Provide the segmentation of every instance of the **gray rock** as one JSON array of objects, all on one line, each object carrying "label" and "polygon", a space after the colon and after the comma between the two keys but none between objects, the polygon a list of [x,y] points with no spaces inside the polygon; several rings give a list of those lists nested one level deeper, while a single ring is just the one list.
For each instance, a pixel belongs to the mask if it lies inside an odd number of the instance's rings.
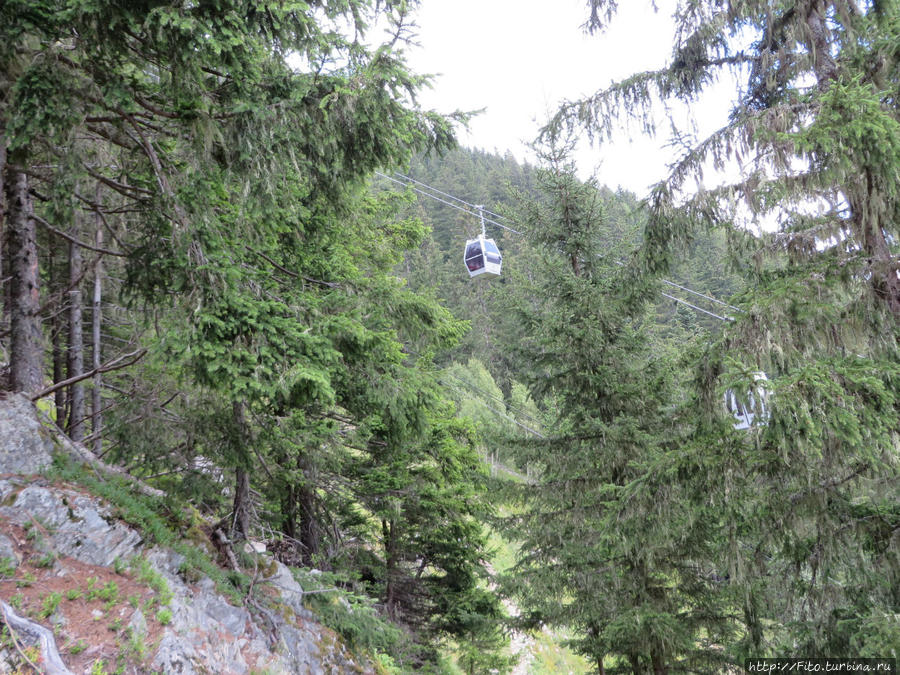
[{"label": "gray rock", "polygon": [[148,633],[148,628],[145,616],[141,610],[137,608],[134,612],[128,624],[128,627],[134,635],[140,636],[144,636]]},{"label": "gray rock", "polygon": [[11,494],[17,489],[18,485],[16,481],[7,479],[0,479],[0,502],[5,501],[7,497]]},{"label": "gray rock", "polygon": [[193,609],[197,615],[203,615],[206,622],[213,620],[222,624],[228,632],[236,636],[244,633],[251,618],[249,614],[245,609],[232,606],[226,602],[222,596],[217,593],[213,581],[207,578],[199,584],[199,592],[194,596]]},{"label": "gray rock", "polygon": [[69,517],[68,507],[63,501],[63,497],[60,492],[42,487],[32,485],[21,490],[10,507],[2,507],[3,512],[10,512],[12,516],[11,520],[22,526],[38,527],[39,531],[43,529],[51,532],[66,522]]},{"label": "gray rock", "polygon": [[8,473],[26,475],[40,473],[51,464],[54,445],[49,435],[39,422],[35,408],[27,396],[18,394],[7,394],[5,399],[0,400],[0,473]]},{"label": "gray rock", "polygon": [[158,648],[151,664],[151,668],[158,671],[168,673],[181,673],[185,675],[193,675],[198,672],[194,665],[199,661],[197,652],[192,645],[184,640],[173,631],[166,631],[161,640]]},{"label": "gray rock", "polygon": [[0,560],[7,559],[11,561],[13,568],[17,568],[21,561],[17,552],[16,546],[9,538],[4,535],[0,534]]},{"label": "gray rock", "polygon": [[303,606],[303,589],[289,568],[280,562],[274,560],[275,572],[264,582],[278,591],[282,602],[288,606],[298,617],[309,620],[313,619],[313,614]]},{"label": "gray rock", "polygon": [[29,486],[20,491],[12,506],[0,507],[0,515],[6,515],[11,521],[23,526],[27,524],[38,529],[41,549],[62,556],[68,556],[89,564],[104,566],[111,566],[117,558],[128,559],[137,553],[141,538],[135,531],[112,519],[108,508],[100,506],[97,501],[73,491],[35,486]]},{"label": "gray rock", "polygon": [[184,556],[167,549],[154,548],[145,552],[145,557],[154,569],[161,573],[168,580],[178,584],[182,583],[179,575],[179,571],[185,559]]},{"label": "gray rock", "polygon": [[[167,582],[173,595],[168,607],[172,617],[153,655],[149,658],[151,670],[169,673],[218,673],[238,675],[262,671],[278,673],[366,673],[302,605],[303,590],[288,567],[274,562],[274,573],[264,582],[278,593],[275,605],[265,609],[262,601],[254,603],[253,611],[232,604],[218,592],[213,581],[205,577],[189,586],[179,573],[185,557],[165,548],[143,549],[140,535],[116,519],[107,505],[76,490],[46,486],[24,478],[0,478],[0,520],[34,528],[38,535],[31,543],[58,558],[60,575],[68,574],[76,566],[65,563],[71,558],[95,566],[111,567],[117,558],[125,560],[141,554]],[[0,473],[31,474],[48,465],[55,442],[41,427],[35,409],[24,396],[12,396],[0,402]],[[137,636],[148,633],[148,618],[139,610],[132,613],[128,624]],[[16,545],[0,534],[0,557],[18,559]],[[0,673],[15,669],[19,659],[0,649]]]},{"label": "gray rock", "polygon": [[17,660],[18,655],[13,653],[11,650],[4,649],[0,649],[0,673],[11,673],[16,671],[19,666],[18,659]]},{"label": "gray rock", "polygon": [[96,501],[84,496],[76,494],[69,501],[69,517],[54,537],[54,543],[59,554],[70,556],[90,564],[105,566],[112,566],[117,559],[128,560],[137,554],[142,540],[138,533],[112,517],[108,508],[100,506]]}]

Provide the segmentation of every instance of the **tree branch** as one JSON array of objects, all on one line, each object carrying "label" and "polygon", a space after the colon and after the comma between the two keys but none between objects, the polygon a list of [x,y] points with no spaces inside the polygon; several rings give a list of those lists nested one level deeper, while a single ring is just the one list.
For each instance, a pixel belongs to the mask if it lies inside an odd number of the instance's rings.
[{"label": "tree branch", "polygon": [[66,240],[82,248],[104,254],[119,257],[127,257],[128,254],[107,249],[93,246],[85,243],[55,227],[38,215],[34,214],[32,217],[45,228],[56,234]]},{"label": "tree branch", "polygon": [[[11,606],[0,600],[0,612],[16,647],[20,654],[36,672],[42,672],[48,675],[74,675],[65,665],[60,656],[56,645],[53,633],[45,627],[17,615]],[[24,653],[15,637],[15,630],[24,632],[36,639],[40,646],[43,668],[38,668]]]},{"label": "tree branch", "polygon": [[[57,391],[58,390],[94,376],[103,373],[125,368],[135,364],[147,353],[147,350],[142,348],[116,358],[99,367],[85,373],[67,379],[57,383],[31,396],[31,400],[35,401]],[[126,359],[132,359],[127,362]]]},{"label": "tree branch", "polygon": [[286,268],[279,264],[270,257],[263,253],[248,246],[245,246],[246,250],[261,257],[277,269],[293,278],[298,278],[310,283],[316,284],[331,288],[340,288],[340,283],[332,282],[314,279],[301,275]]}]

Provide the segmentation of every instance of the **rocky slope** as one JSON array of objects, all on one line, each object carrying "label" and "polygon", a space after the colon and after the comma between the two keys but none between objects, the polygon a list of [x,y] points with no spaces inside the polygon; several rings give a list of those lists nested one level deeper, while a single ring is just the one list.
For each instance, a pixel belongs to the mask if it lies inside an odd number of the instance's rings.
[{"label": "rocky slope", "polygon": [[152,672],[173,673],[372,673],[372,666],[351,655],[333,632],[318,623],[302,603],[303,591],[288,567],[262,555],[252,575],[252,590],[239,604],[218,592],[215,582],[185,564],[185,557],[172,550],[146,546],[141,534],[118,520],[112,507],[74,485],[48,481],[45,474],[55,452],[64,452],[83,459],[85,452],[45,429],[31,402],[18,395],[0,400],[0,621],[5,625],[0,645],[0,672],[14,672],[28,665],[46,673]]}]

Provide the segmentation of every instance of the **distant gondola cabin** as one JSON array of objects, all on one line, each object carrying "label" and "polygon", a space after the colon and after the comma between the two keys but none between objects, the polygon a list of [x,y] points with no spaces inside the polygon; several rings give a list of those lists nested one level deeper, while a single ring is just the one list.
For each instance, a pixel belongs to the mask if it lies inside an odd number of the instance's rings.
[{"label": "distant gondola cabin", "polygon": [[749,391],[742,397],[738,397],[734,391],[730,389],[725,392],[725,406],[734,418],[733,425],[735,429],[741,430],[761,427],[767,425],[770,414],[770,399],[768,378],[764,372],[758,371],[752,374],[753,384]]},{"label": "distant gondola cabin", "polygon": [[487,238],[482,234],[475,239],[468,240],[465,249],[464,258],[467,269],[471,278],[479,277],[486,278],[499,277],[501,272],[502,257],[493,239]]}]

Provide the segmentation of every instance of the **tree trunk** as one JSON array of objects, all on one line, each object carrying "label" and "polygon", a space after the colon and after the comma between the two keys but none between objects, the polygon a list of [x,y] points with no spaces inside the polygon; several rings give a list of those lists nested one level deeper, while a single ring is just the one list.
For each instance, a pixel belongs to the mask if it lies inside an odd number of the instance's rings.
[{"label": "tree trunk", "polygon": [[[6,207],[5,191],[3,187],[5,180],[5,173],[7,150],[4,142],[0,142],[0,279],[4,278],[3,271],[8,270],[5,221]],[[0,294],[2,298],[3,307],[0,311],[0,333],[5,332],[8,326],[9,296],[9,284],[3,281],[0,285]],[[0,140],[4,134],[4,129],[0,126]]]},{"label": "tree trunk", "polygon": [[[65,322],[62,316],[62,308],[51,307],[51,331],[53,380],[54,385],[66,379],[65,369],[66,365],[66,348],[63,342],[63,333],[65,326]],[[48,296],[55,297],[61,294],[66,282],[61,271],[63,266],[58,259],[57,247],[61,243],[61,239],[51,233],[49,237],[49,251],[47,261],[47,266],[49,274],[49,285]],[[54,393],[54,398],[57,426],[60,430],[65,431],[67,408],[66,390],[63,386]]]},{"label": "tree trunk", "polygon": [[[92,400],[92,413],[91,430],[93,438],[93,452],[98,456],[102,456],[102,400],[101,395],[102,375],[99,371],[101,364],[101,330],[102,272],[102,258],[97,261],[95,268],[92,307],[92,366],[96,373],[93,379]],[[103,244],[102,218],[97,213],[96,220],[95,246],[99,249]],[[96,198],[98,204],[100,201],[100,192],[98,187]]]},{"label": "tree trunk", "polygon": [[10,262],[10,293],[11,297],[10,318],[11,343],[10,352],[10,377],[9,386],[12,391],[31,393],[40,391],[43,379],[43,343],[41,329],[39,295],[39,280],[36,229],[26,175],[16,168],[14,160],[6,164],[3,180],[7,208],[6,217],[7,243]]},{"label": "tree trunk", "polygon": [[[82,298],[80,281],[83,273],[83,264],[80,246],[70,241],[69,249],[69,327],[68,378],[77,377],[84,373],[83,317]],[[85,413],[85,401],[84,386],[81,381],[70,386],[70,410],[68,424],[68,434],[73,441],[79,442],[84,439]]]},{"label": "tree trunk", "polygon": [[[599,643],[599,639],[601,632],[600,626],[596,623],[593,622],[588,625],[587,632],[590,640],[595,643]],[[605,675],[604,658],[604,654],[596,654],[596,646],[592,650],[595,655],[595,660],[597,667],[597,671],[599,675]]]},{"label": "tree trunk", "polygon": [[250,526],[250,504],[251,498],[249,472],[242,467],[236,467],[235,472],[236,481],[235,484],[235,491],[233,507],[233,514],[232,539],[236,540],[249,538]]},{"label": "tree trunk", "polygon": [[[238,465],[235,470],[235,490],[233,506],[233,519],[231,533],[231,539],[248,539],[250,531],[250,518],[251,498],[249,473],[245,467]],[[233,414],[238,433],[239,455],[245,455],[244,450],[250,441],[250,436],[246,418],[245,405],[243,401],[233,401]]]},{"label": "tree trunk", "polygon": [[321,549],[321,532],[319,520],[317,516],[317,506],[315,493],[307,479],[297,492],[300,521],[300,540],[304,548],[304,555],[307,563],[312,564],[314,559],[319,553]]},{"label": "tree trunk", "polygon": [[292,484],[286,487],[281,500],[281,529],[283,534],[291,539],[298,539],[297,534],[297,496],[295,487]]},{"label": "tree trunk", "polygon": [[[882,222],[891,216],[887,213],[878,213],[876,205],[884,202],[885,198],[870,170],[861,168],[859,177],[844,186],[844,192],[849,206],[857,240],[869,260],[870,283],[875,295],[896,317],[900,318],[900,281],[896,259],[892,254]],[[820,0],[809,5],[806,17],[806,23],[810,37],[810,48],[814,57],[814,70],[819,90],[825,91],[838,80],[838,69],[833,57],[827,23],[828,5]]]},{"label": "tree trunk", "polygon": [[651,652],[651,661],[654,675],[668,675],[669,670],[665,663],[665,661],[659,653],[655,652]]},{"label": "tree trunk", "polygon": [[393,620],[396,619],[396,583],[397,573],[396,569],[397,563],[394,522],[382,519],[382,530],[384,542],[386,571],[385,576],[385,607],[388,617]]},{"label": "tree trunk", "polygon": [[882,195],[878,194],[875,178],[868,169],[855,181],[860,184],[857,190],[850,189],[846,190],[847,197],[857,224],[857,229],[861,231],[861,240],[862,246],[869,260],[872,287],[876,297],[890,309],[894,316],[900,318],[900,277],[898,277],[898,263],[890,248],[882,223],[882,218],[891,217],[885,214],[879,214],[873,205],[883,201]]},{"label": "tree trunk", "polygon": [[641,671],[639,657],[638,659],[637,655],[633,654],[629,655],[629,659],[633,675],[642,675]]},{"label": "tree trunk", "polygon": [[763,633],[763,629],[759,619],[757,608],[757,599],[755,595],[750,595],[745,601],[743,606],[744,622],[750,636],[750,643],[755,650],[759,653],[762,647]]}]

